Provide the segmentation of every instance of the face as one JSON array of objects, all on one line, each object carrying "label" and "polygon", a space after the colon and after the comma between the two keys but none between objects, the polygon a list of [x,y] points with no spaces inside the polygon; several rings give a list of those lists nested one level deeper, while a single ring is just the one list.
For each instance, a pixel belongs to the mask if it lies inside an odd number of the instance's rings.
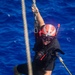
[{"label": "face", "polygon": [[51,44],[51,42],[53,38],[54,37],[48,36],[42,36],[42,41],[44,45],[48,45],[50,42]]},{"label": "face", "polygon": [[44,45],[48,45],[50,42],[51,41],[46,41],[42,40],[42,41]]}]

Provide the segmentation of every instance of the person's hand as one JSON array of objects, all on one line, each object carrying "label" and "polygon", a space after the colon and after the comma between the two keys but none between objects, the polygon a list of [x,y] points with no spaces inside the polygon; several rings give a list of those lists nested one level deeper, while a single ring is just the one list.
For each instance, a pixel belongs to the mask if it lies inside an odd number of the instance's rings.
[{"label": "person's hand", "polygon": [[36,8],[33,4],[32,7],[32,12],[35,13],[39,12],[37,6]]}]

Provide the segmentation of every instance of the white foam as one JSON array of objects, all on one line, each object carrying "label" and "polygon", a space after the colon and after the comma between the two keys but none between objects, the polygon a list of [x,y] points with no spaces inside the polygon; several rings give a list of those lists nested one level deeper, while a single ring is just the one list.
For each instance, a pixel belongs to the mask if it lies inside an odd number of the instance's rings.
[{"label": "white foam", "polygon": [[8,17],[10,17],[10,14],[8,14]]}]

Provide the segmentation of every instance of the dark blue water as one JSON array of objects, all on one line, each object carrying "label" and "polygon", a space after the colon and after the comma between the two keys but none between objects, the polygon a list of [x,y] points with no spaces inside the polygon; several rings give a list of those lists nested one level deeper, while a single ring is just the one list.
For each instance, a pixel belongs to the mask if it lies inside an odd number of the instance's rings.
[{"label": "dark blue water", "polygon": [[[21,0],[0,0],[0,75],[14,75],[13,71],[13,67],[18,64],[20,64],[26,62],[27,62],[26,55],[25,45],[24,38],[24,30],[22,17]],[[61,47],[61,48],[65,53],[65,55],[60,55],[63,59],[65,63],[69,69],[71,71],[73,75],[75,75],[75,1],[73,0],[37,0],[37,5],[40,11],[40,12],[44,19],[46,23],[53,23],[56,27],[59,22],[61,25],[59,32],[57,37],[60,43]],[[29,32],[29,37],[31,53],[31,56],[33,59],[34,53],[32,50],[34,43],[34,33],[33,35],[34,29],[34,19],[33,14],[31,10],[32,0],[26,0],[26,6],[27,20]],[[58,59],[56,62],[57,65],[56,65],[52,75],[69,75],[66,70],[60,62]]]}]

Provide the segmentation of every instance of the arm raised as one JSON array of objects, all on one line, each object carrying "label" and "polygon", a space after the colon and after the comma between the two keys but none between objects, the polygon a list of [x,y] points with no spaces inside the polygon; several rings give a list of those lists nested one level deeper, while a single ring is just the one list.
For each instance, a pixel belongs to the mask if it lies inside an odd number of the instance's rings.
[{"label": "arm raised", "polygon": [[40,27],[44,25],[45,25],[45,23],[37,7],[32,6],[32,12],[35,13],[36,13],[36,17],[38,22],[40,26]]}]

